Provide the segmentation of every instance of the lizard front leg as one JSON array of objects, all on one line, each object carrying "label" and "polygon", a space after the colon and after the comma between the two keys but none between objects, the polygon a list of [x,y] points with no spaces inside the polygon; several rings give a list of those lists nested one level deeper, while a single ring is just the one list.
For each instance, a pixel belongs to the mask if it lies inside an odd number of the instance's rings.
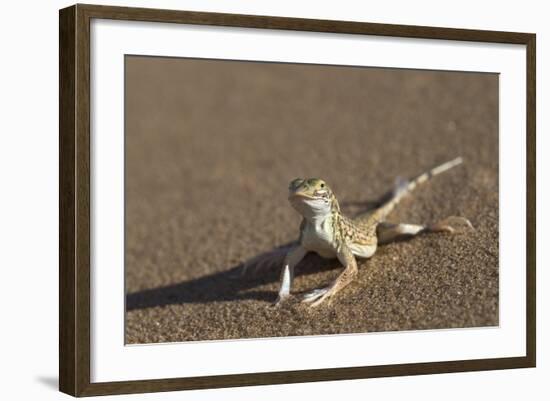
[{"label": "lizard front leg", "polygon": [[290,294],[292,283],[294,276],[294,268],[304,257],[308,251],[300,245],[298,245],[290,250],[286,255],[284,261],[283,268],[281,272],[280,283],[280,287],[277,300],[276,299],[275,305],[279,304],[287,298]]},{"label": "lizard front leg", "polygon": [[340,246],[336,256],[345,267],[342,272],[332,284],[327,287],[314,290],[305,295],[302,302],[311,303],[311,307],[316,307],[337,293],[350,283],[358,273],[357,262],[350,248],[346,244]]}]

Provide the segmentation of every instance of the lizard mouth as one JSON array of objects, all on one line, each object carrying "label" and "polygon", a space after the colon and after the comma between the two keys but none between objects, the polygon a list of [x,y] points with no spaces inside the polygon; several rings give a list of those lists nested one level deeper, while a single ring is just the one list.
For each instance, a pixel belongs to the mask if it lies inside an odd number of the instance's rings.
[{"label": "lizard mouth", "polygon": [[318,199],[318,197],[307,195],[309,194],[301,193],[291,193],[288,198],[289,199],[294,199],[299,198],[309,200],[313,200]]}]

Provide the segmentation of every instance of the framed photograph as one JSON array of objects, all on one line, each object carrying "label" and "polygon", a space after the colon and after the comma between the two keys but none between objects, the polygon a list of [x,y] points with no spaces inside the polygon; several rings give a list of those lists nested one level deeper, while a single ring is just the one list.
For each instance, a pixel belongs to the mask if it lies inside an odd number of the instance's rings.
[{"label": "framed photograph", "polygon": [[531,367],[535,367],[535,34],[85,5],[75,5],[60,11],[60,391],[76,396],[147,392]]}]

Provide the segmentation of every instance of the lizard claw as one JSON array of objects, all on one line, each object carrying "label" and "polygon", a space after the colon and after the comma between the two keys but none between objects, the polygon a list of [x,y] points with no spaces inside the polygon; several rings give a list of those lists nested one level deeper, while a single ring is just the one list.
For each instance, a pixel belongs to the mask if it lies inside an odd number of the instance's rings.
[{"label": "lizard claw", "polygon": [[310,303],[312,307],[315,307],[319,305],[331,295],[329,286],[324,288],[321,288],[313,290],[305,294],[302,300],[302,303]]},{"label": "lizard claw", "polygon": [[448,232],[452,234],[463,231],[466,229],[474,229],[474,228],[470,221],[463,217],[451,216],[441,221],[428,227],[431,232],[440,232],[444,231]]}]

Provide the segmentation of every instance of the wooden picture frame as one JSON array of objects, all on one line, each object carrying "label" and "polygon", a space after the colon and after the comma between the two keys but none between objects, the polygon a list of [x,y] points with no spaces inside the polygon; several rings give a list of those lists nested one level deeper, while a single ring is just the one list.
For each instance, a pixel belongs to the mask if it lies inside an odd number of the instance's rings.
[{"label": "wooden picture frame", "polygon": [[[352,22],[147,9],[88,5],[76,5],[59,11],[60,44],[60,173],[59,213],[60,219],[59,359],[59,387],[62,392],[75,396],[85,396],[272,384],[367,378],[517,368],[534,367],[536,359],[536,292],[535,263],[536,231],[535,108],[535,57],[536,39],[535,34]],[[525,273],[526,277],[526,356],[407,364],[226,375],[92,383],[90,379],[91,352],[90,317],[90,66],[90,21],[95,18],[101,19],[158,22],[233,27],[386,36],[395,37],[518,44],[526,46],[527,100],[526,138],[527,144],[527,212]]]}]

